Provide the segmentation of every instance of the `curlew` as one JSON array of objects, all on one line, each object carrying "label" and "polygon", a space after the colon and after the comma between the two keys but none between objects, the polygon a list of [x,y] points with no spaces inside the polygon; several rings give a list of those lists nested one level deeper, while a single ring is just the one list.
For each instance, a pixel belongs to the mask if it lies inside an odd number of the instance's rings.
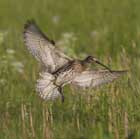
[{"label": "curlew", "polygon": [[[60,96],[63,103],[64,99],[64,95],[62,89],[64,85],[69,84],[73,84],[80,87],[84,89],[89,88],[93,88],[99,86],[103,84],[108,83],[113,81],[122,75],[127,72],[125,70],[119,71],[114,71],[109,68],[105,65],[100,62],[99,60],[92,56],[87,56],[84,60],[74,59],[69,57],[62,52],[55,46],[55,42],[54,41],[49,39],[40,29],[34,21],[29,21],[25,24],[24,31],[24,40],[25,44],[32,55],[43,65],[44,69],[44,71],[40,73],[40,79],[37,80],[36,89],[37,93],[38,92],[39,96],[45,100],[54,100]],[[87,66],[94,63],[96,63],[106,68],[107,69],[94,70],[87,68],[90,66]]]}]

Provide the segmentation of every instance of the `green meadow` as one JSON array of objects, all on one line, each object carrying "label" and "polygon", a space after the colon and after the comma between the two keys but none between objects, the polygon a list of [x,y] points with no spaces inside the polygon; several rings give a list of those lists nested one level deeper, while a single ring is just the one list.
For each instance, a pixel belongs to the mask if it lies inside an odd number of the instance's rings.
[{"label": "green meadow", "polygon": [[[0,0],[0,139],[140,139],[140,0],[80,0],[27,0]],[[114,82],[95,89],[84,91],[76,89],[71,86],[64,87],[65,102],[62,104],[60,98],[53,102],[45,102],[38,96],[35,90],[36,81],[39,77],[40,65],[28,51],[25,46],[23,40],[23,31],[24,25],[29,19],[34,19],[43,31],[52,39],[56,41],[60,48],[64,50],[66,54],[72,57],[82,59],[89,55],[93,55],[94,56],[114,70],[120,70],[127,69],[128,73],[118,80]],[[102,68],[96,65],[93,65],[92,68]]]}]

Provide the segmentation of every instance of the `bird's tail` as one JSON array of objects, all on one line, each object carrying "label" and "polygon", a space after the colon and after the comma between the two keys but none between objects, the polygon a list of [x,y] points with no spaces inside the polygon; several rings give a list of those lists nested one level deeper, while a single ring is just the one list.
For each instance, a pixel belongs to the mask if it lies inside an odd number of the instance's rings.
[{"label": "bird's tail", "polygon": [[54,83],[55,77],[51,74],[47,72],[43,72],[41,73],[40,74],[40,79],[37,80],[36,89],[36,90],[39,94],[40,97],[45,100],[53,100],[60,96],[61,95],[60,88],[61,87],[56,86]]}]

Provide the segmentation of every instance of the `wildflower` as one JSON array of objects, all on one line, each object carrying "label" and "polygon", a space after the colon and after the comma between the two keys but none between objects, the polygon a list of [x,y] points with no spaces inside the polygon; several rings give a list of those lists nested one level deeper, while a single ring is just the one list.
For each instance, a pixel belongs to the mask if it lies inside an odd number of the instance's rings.
[{"label": "wildflower", "polygon": [[57,46],[59,46],[64,50],[62,51],[66,52],[71,56],[75,57],[76,59],[76,54],[73,48],[75,45],[77,39],[76,35],[72,32],[66,32],[61,35],[61,39],[58,41],[57,42]]},{"label": "wildflower", "polygon": [[91,37],[96,37],[99,33],[99,32],[95,30],[91,32]]},{"label": "wildflower", "polygon": [[12,49],[9,48],[5,51],[9,54],[14,54],[16,52]]},{"label": "wildflower", "polygon": [[12,62],[11,64],[14,68],[16,70],[20,73],[23,73],[23,69],[24,67],[23,63],[16,61]]},{"label": "wildflower", "polygon": [[52,21],[54,24],[58,24],[60,20],[60,16],[56,15],[52,17]]},{"label": "wildflower", "polygon": [[1,30],[0,35],[0,43],[1,45],[4,41],[4,39],[7,34],[6,30],[5,32],[2,32]]},{"label": "wildflower", "polygon": [[6,79],[2,79],[4,78],[0,79],[0,83],[1,85],[5,85],[6,83]]}]

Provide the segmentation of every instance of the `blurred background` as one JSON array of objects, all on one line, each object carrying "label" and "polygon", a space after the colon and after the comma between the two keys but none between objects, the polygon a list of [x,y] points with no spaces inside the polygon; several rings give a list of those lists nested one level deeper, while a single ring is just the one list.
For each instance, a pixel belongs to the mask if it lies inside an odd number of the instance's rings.
[{"label": "blurred background", "polygon": [[[140,0],[104,0],[100,1],[96,0],[66,0],[33,0],[0,0],[0,139],[57,139],[139,139],[140,137],[140,52],[140,13],[139,15],[140,4]],[[54,40],[65,53],[73,57],[84,58],[88,55],[92,55],[96,57],[105,64],[116,70],[127,69],[129,70],[128,75],[113,83],[94,90],[80,91],[68,86],[64,87],[65,101],[63,105],[59,99],[54,102],[46,102],[40,99],[35,90],[35,84],[38,77],[38,73],[40,69],[38,64],[36,61],[27,50],[23,42],[23,32],[24,24],[30,19],[34,19],[41,28],[50,38]]]}]

